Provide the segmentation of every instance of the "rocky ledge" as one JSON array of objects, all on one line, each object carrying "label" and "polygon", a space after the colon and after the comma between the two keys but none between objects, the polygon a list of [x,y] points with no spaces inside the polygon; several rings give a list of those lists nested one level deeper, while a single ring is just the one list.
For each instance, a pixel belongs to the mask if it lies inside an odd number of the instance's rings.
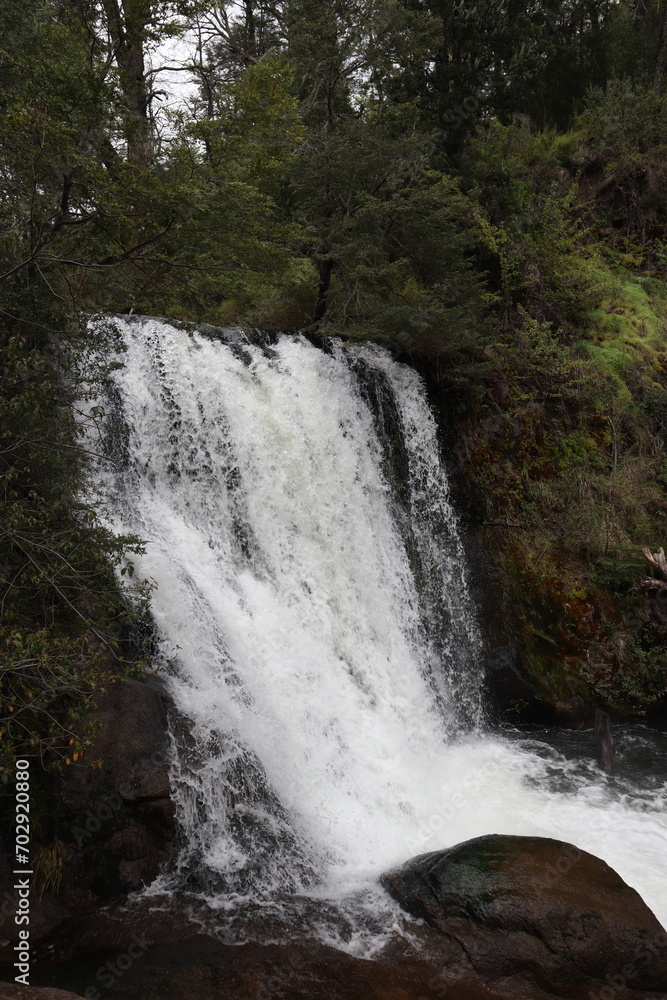
[{"label": "rocky ledge", "polygon": [[[321,901],[291,896],[302,903],[289,940],[282,921],[272,924],[259,910],[245,927],[242,944],[232,918],[195,897],[175,894],[137,896],[66,919],[38,944],[34,953],[34,985],[48,988],[27,993],[14,986],[0,986],[0,1000],[71,1000],[51,988],[64,988],[93,1000],[273,1000],[448,1000],[667,1000],[667,935],[639,895],[602,861],[568,844],[541,838],[487,836],[417,858],[381,878],[384,885],[407,912],[403,930],[397,913],[390,917],[395,931],[372,961],[336,950],[317,939]],[[10,978],[10,966],[0,971]]]}]

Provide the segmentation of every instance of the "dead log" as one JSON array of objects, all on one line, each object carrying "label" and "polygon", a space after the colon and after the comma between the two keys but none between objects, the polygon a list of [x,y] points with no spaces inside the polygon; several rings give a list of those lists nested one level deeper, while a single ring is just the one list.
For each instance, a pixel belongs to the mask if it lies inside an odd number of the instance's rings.
[{"label": "dead log", "polygon": [[667,582],[667,559],[663,548],[661,547],[657,553],[652,554],[649,548],[645,546],[642,549],[643,554],[649,566],[649,570],[653,578],[657,580],[661,580]]},{"label": "dead log", "polygon": [[613,769],[613,763],[614,745],[611,730],[611,722],[609,713],[604,709],[596,706],[594,714],[594,726],[597,760],[598,764],[606,773],[611,774]]},{"label": "dead log", "polygon": [[650,575],[643,580],[639,587],[645,594],[649,601],[651,617],[654,622],[667,628],[667,559],[662,546],[657,553],[651,553],[647,547],[643,547],[642,551],[648,565]]}]

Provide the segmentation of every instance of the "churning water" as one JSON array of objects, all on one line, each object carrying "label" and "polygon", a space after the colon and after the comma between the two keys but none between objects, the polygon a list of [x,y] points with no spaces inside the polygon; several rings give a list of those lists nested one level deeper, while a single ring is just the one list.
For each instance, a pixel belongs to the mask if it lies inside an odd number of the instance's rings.
[{"label": "churning water", "polygon": [[146,554],[134,559],[137,575],[156,581],[152,607],[158,634],[157,662],[183,721],[175,724],[174,795],[187,844],[170,885],[202,894],[216,907],[269,906],[294,896],[341,901],[372,886],[380,872],[417,854],[485,833],[536,834],[567,840],[602,857],[641,893],[663,922],[667,922],[665,772],[637,781],[610,779],[566,749],[485,731],[480,708],[480,640],[466,581],[465,557],[439,452],[434,421],[418,375],[378,348],[332,346],[328,353],[295,336],[261,340],[231,332],[223,339],[186,332],[154,319],[118,321],[128,348],[108,406],[114,472],[100,473],[115,528],[147,539]]}]

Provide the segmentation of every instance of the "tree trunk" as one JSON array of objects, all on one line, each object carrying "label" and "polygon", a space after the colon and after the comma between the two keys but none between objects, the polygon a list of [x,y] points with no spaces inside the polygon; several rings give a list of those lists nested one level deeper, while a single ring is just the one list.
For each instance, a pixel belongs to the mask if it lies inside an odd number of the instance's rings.
[{"label": "tree trunk", "polygon": [[659,36],[658,51],[655,68],[654,87],[657,96],[662,96],[665,72],[667,68],[667,5],[663,14]]},{"label": "tree trunk", "polygon": [[598,766],[607,773],[611,774],[613,770],[613,762],[614,748],[613,739],[611,731],[611,722],[609,714],[606,710],[596,707],[594,714],[594,728]]},{"label": "tree trunk", "polygon": [[313,319],[316,324],[325,316],[327,305],[327,299],[334,262],[330,259],[326,259],[319,264],[319,278],[317,290],[317,297],[314,310]]},{"label": "tree trunk", "polygon": [[667,558],[662,547],[658,552],[652,554],[646,546],[642,550],[649,567],[649,576],[641,583],[641,588],[648,598],[651,610],[651,617],[653,621],[662,626],[667,628]]},{"label": "tree trunk", "polygon": [[[332,249],[329,237],[330,226],[333,215],[333,200],[331,166],[328,151],[325,155],[324,190],[323,223],[324,234],[317,251],[319,258],[317,265],[319,278],[317,289],[317,296],[313,316],[314,322],[319,323],[323,318],[326,312],[328,303],[328,295],[334,263],[333,259],[329,256]],[[326,130],[329,135],[333,129],[334,122],[331,98],[331,88],[327,101],[327,112]]]},{"label": "tree trunk", "polygon": [[154,147],[150,111],[150,97],[145,70],[144,45],[148,21],[149,5],[141,0],[104,0],[104,8],[115,60],[119,70],[121,84],[130,115],[130,122],[127,135],[128,160],[150,165],[154,158]]},{"label": "tree trunk", "polygon": [[245,7],[245,42],[246,52],[253,57],[257,57],[255,14],[253,0],[246,0]]}]

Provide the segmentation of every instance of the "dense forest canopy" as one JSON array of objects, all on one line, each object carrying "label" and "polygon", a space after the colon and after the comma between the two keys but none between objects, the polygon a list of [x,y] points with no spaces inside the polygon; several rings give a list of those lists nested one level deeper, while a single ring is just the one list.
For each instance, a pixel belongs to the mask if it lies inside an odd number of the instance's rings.
[{"label": "dense forest canopy", "polygon": [[[667,48],[664,5],[615,3],[498,4],[366,2],[247,4],[168,3],[128,2],[4,4],[2,169],[5,181],[2,289],[5,297],[45,291],[71,308],[150,309],[221,319],[253,316],[270,323],[273,311],[293,309],[292,326],[322,321],[340,329],[393,310],[427,324],[435,309],[443,320],[451,305],[442,286],[456,286],[458,303],[467,305],[477,286],[466,265],[479,240],[478,197],[465,209],[458,194],[476,131],[519,123],[536,131],[568,127],[593,99],[603,114],[603,88],[620,80],[638,99],[643,90],[660,96]],[[187,83],[175,105],[164,88],[164,79]],[[164,65],[161,52],[169,39],[171,56]]]},{"label": "dense forest canopy", "polygon": [[667,2],[602,0],[497,4],[479,0],[247,0],[241,3],[144,0],[4,0],[0,6],[0,166],[3,190],[0,232],[0,475],[3,481],[0,532],[0,721],[7,768],[14,748],[68,760],[87,746],[77,723],[111,670],[136,658],[127,643],[142,595],[121,594],[113,570],[141,540],[115,538],[102,525],[86,486],[87,453],[74,410],[103,384],[118,356],[112,324],[93,335],[86,326],[92,313],[151,313],[180,319],[381,340],[410,355],[452,397],[469,478],[472,511],[515,610],[506,618],[525,665],[561,698],[577,694],[639,712],[667,691],[667,643],[661,625],[645,615],[635,591],[641,544],[659,544],[667,497],[664,343],[666,303]]}]

